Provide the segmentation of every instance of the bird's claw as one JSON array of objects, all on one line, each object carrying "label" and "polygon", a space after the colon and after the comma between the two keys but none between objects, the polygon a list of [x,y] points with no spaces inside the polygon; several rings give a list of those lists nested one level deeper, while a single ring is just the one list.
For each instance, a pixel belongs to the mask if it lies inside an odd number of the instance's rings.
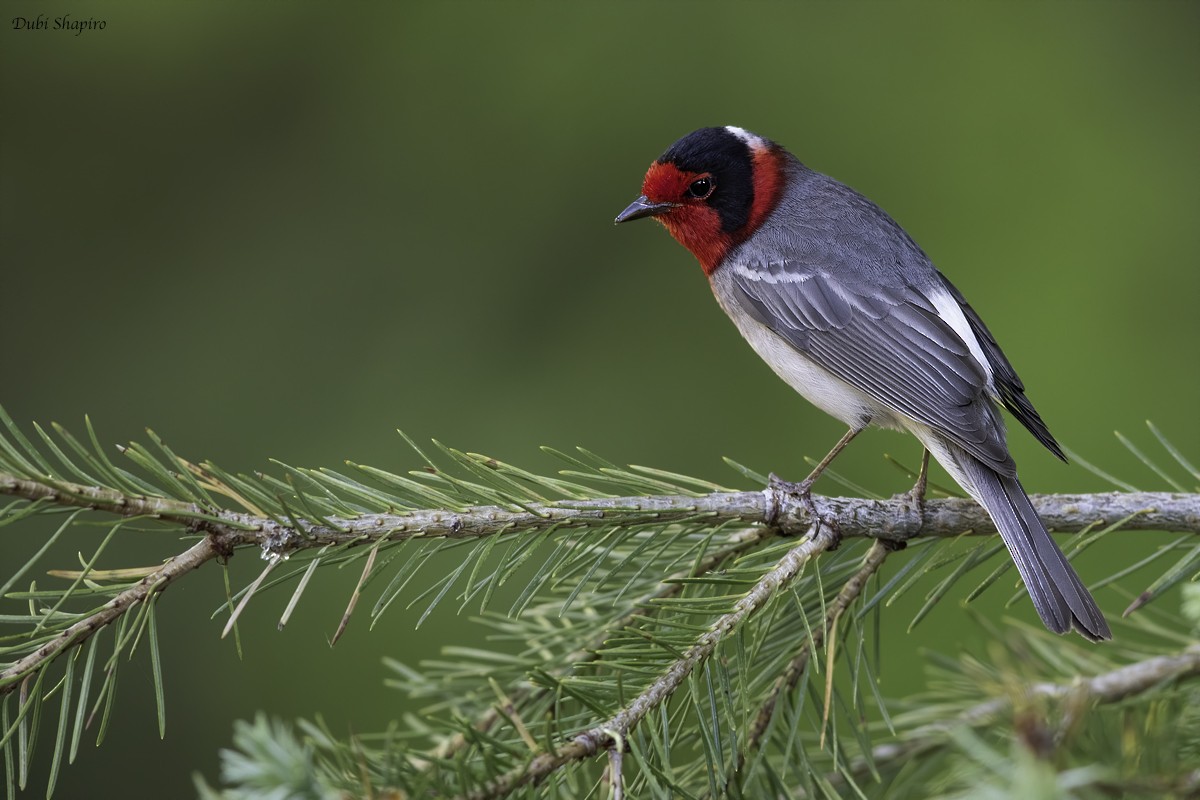
[{"label": "bird's claw", "polygon": [[892,496],[893,500],[901,501],[913,509],[918,517],[923,517],[926,502],[924,487],[914,486],[913,488],[905,492],[898,493]]},{"label": "bird's claw", "polygon": [[769,473],[769,486],[777,492],[795,497],[805,509],[806,515],[813,528],[814,537],[823,526],[832,537],[833,541],[828,550],[836,550],[841,540],[841,532],[835,519],[826,517],[821,514],[811,496],[813,481],[809,479],[798,482],[790,482],[782,479],[773,473]]}]

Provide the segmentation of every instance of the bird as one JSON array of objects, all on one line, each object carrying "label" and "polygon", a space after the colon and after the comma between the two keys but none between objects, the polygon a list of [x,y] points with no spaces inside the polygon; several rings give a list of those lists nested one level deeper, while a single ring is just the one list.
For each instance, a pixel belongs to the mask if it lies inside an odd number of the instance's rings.
[{"label": "bird", "polygon": [[653,217],[699,261],[717,301],[747,342],[778,376],[813,405],[849,426],[847,432],[804,481],[791,485],[814,511],[809,491],[817,477],[851,440],[870,425],[913,434],[925,446],[914,498],[922,504],[929,454],[989,514],[1009,551],[1042,622],[1059,635],[1073,629],[1090,641],[1111,639],[1111,630],[1095,601],[1048,532],[1019,481],[999,409],[1002,405],[1057,458],[1068,459],[1025,393],[1024,384],[979,315],[905,230],[877,205],[847,185],[808,167],[778,143],[734,125],[699,128],[672,144],[646,171],[639,196],[614,219],[616,224]]}]

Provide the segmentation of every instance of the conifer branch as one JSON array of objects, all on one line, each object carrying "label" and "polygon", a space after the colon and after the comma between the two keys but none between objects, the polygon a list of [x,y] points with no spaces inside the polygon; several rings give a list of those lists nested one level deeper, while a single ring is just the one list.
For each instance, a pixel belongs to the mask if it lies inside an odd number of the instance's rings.
[{"label": "conifer branch", "polygon": [[889,554],[897,549],[896,544],[883,540],[877,540],[865,555],[862,566],[842,587],[836,597],[828,604],[823,624],[812,631],[812,636],[803,641],[799,653],[789,661],[784,671],[776,680],[750,728],[745,742],[738,752],[737,765],[734,771],[739,777],[744,775],[743,770],[748,754],[757,751],[770,724],[780,696],[794,688],[805,671],[811,658],[813,648],[822,647],[838,619],[861,594],[869,578],[877,572]]},{"label": "conifer branch", "polygon": [[[266,554],[283,557],[303,550],[328,546],[414,539],[473,539],[517,531],[536,533],[551,529],[598,527],[618,523],[624,525],[667,524],[704,519],[712,525],[724,523],[767,524],[790,536],[806,532],[811,522],[805,504],[796,497],[775,487],[749,492],[714,492],[704,495],[655,495],[530,503],[518,511],[494,505],[426,509],[328,519],[329,525],[300,519],[301,526],[285,524],[271,518],[161,498],[125,494],[115,490],[56,481],[25,479],[0,471],[0,493],[35,500],[45,498],[63,506],[100,510],[126,517],[152,517],[216,536],[223,548],[258,544]],[[835,520],[843,537],[865,537],[903,542],[918,536],[957,537],[967,530],[975,535],[992,535],[997,530],[985,511],[972,500],[962,498],[928,499],[919,510],[903,496],[887,500],[813,495],[819,517]],[[1156,492],[1032,495],[1030,499],[1049,530],[1073,534],[1092,526],[1120,524],[1123,530],[1200,533],[1200,494]]]},{"label": "conifer branch", "polygon": [[[986,725],[1013,708],[1015,701],[1042,698],[1061,700],[1072,698],[1081,703],[1112,704],[1172,682],[1200,677],[1200,646],[1192,646],[1179,653],[1148,658],[1094,676],[1065,683],[1041,682],[1022,687],[1020,696],[1006,695],[974,705],[954,717],[917,728],[906,734],[903,741],[876,746],[872,749],[870,761],[861,757],[850,766],[849,774],[856,777],[871,773],[873,763],[875,771],[949,745],[954,730]],[[845,774],[838,772],[826,776],[835,786],[845,782]]]},{"label": "conifer branch", "polygon": [[[148,517],[180,525],[206,538],[41,647],[0,672],[0,697],[15,690],[20,676],[32,673],[70,646],[80,643],[183,574],[216,557],[230,555],[238,548],[258,546],[266,559],[279,559],[307,549],[413,539],[478,539],[517,531],[536,533],[554,529],[578,529],[704,521],[713,525],[732,523],[768,526],[786,535],[800,534],[810,527],[809,511],[797,497],[772,485],[759,492],[714,492],[703,495],[637,496],[522,504],[518,510],[492,505],[426,509],[310,521],[298,518],[290,525],[274,518],[159,497],[136,495],[106,487],[88,486],[50,478],[28,478],[0,471],[0,494],[107,512],[124,517]],[[984,509],[966,499],[928,500],[918,509],[904,497],[880,501],[855,498],[813,496],[818,516],[835,521],[842,537],[866,537],[900,543],[917,536],[951,537],[969,531],[979,536],[996,532]],[[1158,492],[1033,496],[1034,505],[1050,529],[1070,533],[1092,526],[1121,523],[1123,529],[1200,533],[1200,495]]]},{"label": "conifer branch", "polygon": [[54,638],[0,672],[0,697],[15,691],[20,683],[16,678],[33,673],[71,646],[81,644],[103,628],[134,608],[148,601],[153,593],[160,592],[184,574],[196,569],[206,562],[223,554],[223,550],[212,537],[206,537],[181,554],[170,559],[159,569],[139,581],[104,604],[99,610],[67,628]]},{"label": "conifer branch", "polygon": [[790,548],[771,570],[764,575],[735,605],[732,611],[717,618],[705,633],[699,637],[694,645],[668,667],[665,672],[610,719],[575,736],[569,741],[558,745],[554,752],[540,754],[524,766],[501,775],[479,789],[460,796],[460,800],[490,800],[506,796],[517,788],[536,783],[568,763],[589,758],[614,745],[617,737],[624,737],[650,712],[674,693],[693,670],[712,654],[721,641],[786,587],[809,561],[836,544],[837,538],[827,525],[820,525],[815,535]]},{"label": "conifer branch", "polygon": [[[613,630],[617,630],[632,622],[637,615],[652,615],[659,606],[653,605],[654,601],[672,598],[680,594],[686,585],[682,579],[705,574],[755,547],[771,534],[766,528],[749,528],[731,536],[729,544],[704,558],[694,566],[665,578],[658,589],[639,598],[630,604],[630,611],[612,620],[598,637],[580,648],[562,657],[558,667],[549,673],[554,676],[563,677],[578,665],[598,658],[598,651]],[[444,760],[471,743],[460,733],[449,738],[438,747],[435,756]],[[502,709],[495,704],[471,726],[477,731],[487,731],[503,717]],[[510,693],[511,704],[547,695],[550,691],[545,688],[533,690],[524,686]]]},{"label": "conifer branch", "polygon": [[[1018,696],[1061,696],[1065,686],[1048,682],[984,704],[976,693],[940,708],[941,716],[913,711],[900,732],[875,691],[894,744],[873,748],[864,729],[856,744],[845,739],[847,712],[832,676],[841,621],[890,553],[910,540],[993,534],[987,513],[970,500],[799,498],[774,483],[762,491],[736,492],[703,480],[645,467],[620,467],[580,448],[577,455],[551,451],[569,467],[550,477],[437,444],[448,471],[408,440],[426,466],[402,475],[350,463],[348,473],[278,464],[283,473],[243,475],[183,460],[151,431],[151,444],[121,448],[133,471],[112,462],[88,423],[88,444],[55,425],[58,440],[36,425],[36,447],[0,408],[0,493],[17,499],[0,506],[0,526],[36,515],[65,521],[0,587],[7,599],[29,601],[29,613],[6,617],[27,627],[0,666],[0,699],[21,687],[14,719],[6,706],[0,748],[11,762],[14,742],[24,771],[26,727],[58,689],[41,690],[51,662],[87,642],[80,693],[72,698],[75,658],[65,658],[57,739],[61,746],[70,721],[86,718],[98,631],[113,624],[118,635],[91,714],[111,709],[117,659],[133,652],[147,630],[156,687],[161,679],[153,609],[158,593],[191,569],[253,547],[269,566],[240,596],[229,626],[260,589],[295,581],[285,620],[318,567],[365,560],[343,627],[367,583],[394,565],[369,614],[375,619],[404,594],[427,604],[422,620],[447,597],[478,604],[498,639],[523,643],[515,655],[492,648],[448,648],[448,658],[412,669],[396,661],[396,686],[450,714],[404,733],[416,747],[398,762],[386,753],[372,778],[417,794],[484,800],[549,784],[560,790],[609,756],[604,777],[613,793],[623,793],[622,756],[636,761],[629,789],[692,793],[705,780],[711,793],[772,791],[782,774],[804,775],[799,792],[819,793],[917,753],[936,752],[960,726],[996,723]],[[1166,565],[1130,610],[1192,576],[1199,561],[1200,494],[1131,493],[1041,496],[1032,501],[1051,531],[1096,533],[1076,543],[1075,551],[1116,530],[1177,532],[1176,538],[1099,585],[1156,561]],[[1174,662],[1147,651],[1142,663],[1118,669],[1095,654],[1046,663],[1052,676],[1113,670],[1073,688],[1104,703],[1200,671],[1195,646]],[[106,546],[129,520],[159,520],[168,534],[195,537],[190,547],[156,568],[107,569]],[[52,570],[67,586],[10,591],[71,530],[94,525],[106,514],[108,531],[80,571]],[[803,731],[789,715],[786,745],[766,747],[783,699],[811,672],[813,654],[826,647],[825,706],[817,731]],[[927,560],[938,548],[923,548],[879,591],[897,597],[927,573],[963,557],[958,549]],[[981,541],[939,585],[919,616],[978,561],[1003,549],[998,541]],[[452,569],[407,589],[431,557],[454,548],[462,557]],[[852,550],[823,557],[820,571],[804,569],[841,537],[873,540],[860,562]],[[351,789],[353,781],[333,767],[309,776],[319,784]],[[307,727],[335,761],[344,754],[332,734]],[[1137,623],[1176,642],[1182,639],[1141,614]],[[840,776],[826,775],[828,734]],[[285,765],[279,759],[254,757],[268,773]],[[858,706],[860,649],[850,676]],[[1200,475],[1159,436],[1186,474]],[[515,595],[508,616],[493,607],[506,595]],[[999,566],[971,595],[995,582]],[[301,563],[271,572],[295,554]],[[700,754],[681,763],[677,755],[689,749]],[[304,750],[283,760],[305,762]],[[779,534],[804,538],[772,542]]]}]

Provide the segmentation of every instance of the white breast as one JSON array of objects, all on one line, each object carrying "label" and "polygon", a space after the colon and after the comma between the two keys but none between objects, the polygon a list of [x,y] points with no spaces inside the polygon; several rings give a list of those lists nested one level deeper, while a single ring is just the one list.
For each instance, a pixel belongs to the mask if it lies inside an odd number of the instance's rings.
[{"label": "white breast", "polygon": [[870,423],[884,427],[901,428],[903,423],[895,414],[864,393],[831,374],[792,346],[783,338],[748,314],[742,307],[734,294],[737,290],[720,270],[712,276],[711,283],[716,299],[746,340],[760,357],[790,386],[816,407],[850,426],[855,426]]}]

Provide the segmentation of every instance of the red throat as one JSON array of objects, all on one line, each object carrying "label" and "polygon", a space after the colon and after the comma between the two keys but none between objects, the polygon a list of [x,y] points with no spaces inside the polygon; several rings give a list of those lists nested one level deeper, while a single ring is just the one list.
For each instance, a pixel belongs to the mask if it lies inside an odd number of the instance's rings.
[{"label": "red throat", "polygon": [[754,174],[753,200],[746,224],[736,231],[724,231],[719,213],[706,203],[686,200],[686,187],[706,174],[682,170],[672,163],[654,163],[647,172],[642,189],[643,194],[653,202],[677,202],[678,206],[657,217],[671,235],[697,258],[707,276],[711,276],[732,248],[746,239],[759,227],[778,203],[783,187],[783,151],[776,147],[756,147],[753,152]]},{"label": "red throat", "polygon": [[732,238],[721,229],[721,221],[717,212],[705,205],[691,208],[677,210],[658,218],[673,237],[696,256],[706,275],[712,275],[732,246]]}]

